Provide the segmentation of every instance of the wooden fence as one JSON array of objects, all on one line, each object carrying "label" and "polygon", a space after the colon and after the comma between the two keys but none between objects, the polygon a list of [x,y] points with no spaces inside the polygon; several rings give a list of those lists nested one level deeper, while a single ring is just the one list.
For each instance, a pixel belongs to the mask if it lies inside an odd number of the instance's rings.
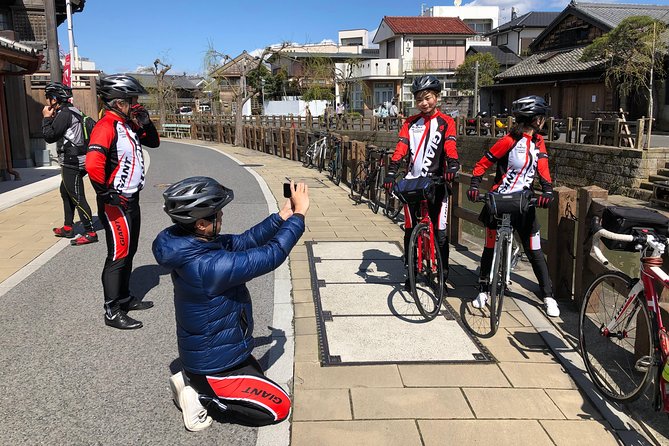
[{"label": "wooden fence", "polygon": [[[554,133],[564,134],[566,143],[598,145],[620,147],[645,148],[650,118],[644,118],[633,121],[626,121],[622,118],[609,119],[597,118],[589,120],[577,118],[556,119],[552,117],[547,120],[545,127],[547,141],[553,140]],[[312,131],[383,131],[398,132],[406,119],[402,117],[389,117],[385,118],[354,116],[333,117],[327,121],[321,116],[310,118],[298,116],[243,116],[243,125],[269,129],[279,128],[286,129],[298,129]],[[506,134],[513,124],[513,117],[493,117],[487,118],[468,119],[461,117],[455,118],[457,136],[490,136],[497,137]],[[172,124],[184,124],[208,126],[219,125],[234,134],[234,116],[197,114],[195,115],[168,115],[165,122]],[[244,138],[248,137],[245,130]]]},{"label": "wooden fence", "polygon": [[[590,253],[589,236],[590,222],[593,215],[600,213],[607,204],[608,191],[595,186],[590,186],[577,189],[565,187],[555,187],[555,203],[548,211],[547,227],[542,229],[546,239],[542,240],[556,297],[562,300],[572,300],[579,305],[591,280],[607,268],[596,260]],[[245,144],[247,148],[301,163],[306,147],[325,134],[323,130],[283,124],[291,123],[285,118],[258,119],[246,119],[243,127]],[[464,245],[463,226],[466,222],[481,226],[477,213],[464,206],[471,176],[462,173],[453,185],[449,230],[450,242],[456,246]],[[234,123],[231,118],[210,117],[191,121],[191,138],[232,144],[234,138]],[[332,131],[328,133],[342,140],[343,169],[342,182],[349,186],[356,163],[363,161],[368,149],[375,148]],[[491,185],[493,177],[487,177],[480,187],[484,190]]]}]

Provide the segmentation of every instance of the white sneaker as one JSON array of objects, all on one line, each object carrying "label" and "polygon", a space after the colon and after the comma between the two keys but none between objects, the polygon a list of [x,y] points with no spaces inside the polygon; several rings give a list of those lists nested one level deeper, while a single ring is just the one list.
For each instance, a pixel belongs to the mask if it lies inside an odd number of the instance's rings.
[{"label": "white sneaker", "polygon": [[170,377],[169,382],[170,388],[172,393],[172,397],[175,403],[180,410],[181,408],[179,402],[179,395],[185,386],[185,384],[182,371]]},{"label": "white sneaker", "polygon": [[475,308],[479,309],[483,308],[486,304],[488,299],[488,293],[486,292],[480,292],[477,296],[472,302],[472,306]]},{"label": "white sneaker", "polygon": [[211,417],[207,415],[207,411],[202,405],[199,400],[197,392],[191,386],[185,386],[179,393],[178,400],[178,404],[182,411],[183,419],[186,429],[193,432],[202,430],[210,426],[213,421]]},{"label": "white sneaker", "polygon": [[557,303],[555,299],[551,297],[547,297],[544,299],[544,303],[546,314],[550,317],[559,317],[560,315],[560,311]]}]

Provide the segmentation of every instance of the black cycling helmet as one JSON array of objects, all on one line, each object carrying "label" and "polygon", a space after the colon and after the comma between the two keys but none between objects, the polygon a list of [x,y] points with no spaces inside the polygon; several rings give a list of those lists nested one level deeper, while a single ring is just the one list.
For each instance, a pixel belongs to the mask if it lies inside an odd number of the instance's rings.
[{"label": "black cycling helmet", "polygon": [[515,118],[527,118],[531,119],[540,115],[546,116],[550,114],[551,108],[543,97],[533,95],[524,97],[517,100],[512,103],[512,113]]},{"label": "black cycling helmet", "polygon": [[181,224],[193,224],[199,219],[205,219],[216,215],[218,211],[228,204],[234,197],[233,191],[223,186],[213,178],[199,176],[187,178],[171,185],[163,194],[164,202],[164,210],[171,218],[174,223]]},{"label": "black cycling helmet", "polygon": [[411,87],[411,91],[415,96],[419,91],[429,90],[437,92],[442,92],[442,85],[440,81],[434,76],[430,75],[424,75],[414,79]]},{"label": "black cycling helmet", "polygon": [[70,87],[58,82],[53,82],[45,85],[45,96],[49,98],[53,98],[59,102],[65,102],[72,98],[72,91],[71,87]]},{"label": "black cycling helmet", "polygon": [[110,101],[114,99],[126,99],[148,93],[144,87],[132,76],[121,74],[114,74],[99,79],[97,85],[98,95],[105,101]]}]

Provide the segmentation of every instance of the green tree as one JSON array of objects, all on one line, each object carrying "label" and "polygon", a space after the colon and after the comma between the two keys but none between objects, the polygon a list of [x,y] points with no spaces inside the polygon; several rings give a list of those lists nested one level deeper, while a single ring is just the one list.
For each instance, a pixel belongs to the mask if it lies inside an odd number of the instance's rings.
[{"label": "green tree", "polygon": [[648,116],[653,117],[653,78],[664,78],[664,59],[667,54],[667,45],[662,36],[667,29],[667,24],[647,16],[633,16],[625,19],[615,28],[606,34],[598,38],[584,50],[581,61],[603,61],[605,65],[605,80],[607,87],[616,90],[619,94],[624,96],[637,91],[644,91],[649,100],[648,107]]},{"label": "green tree", "polygon": [[476,61],[479,65],[478,72],[478,87],[490,86],[494,84],[494,77],[500,72],[500,68],[499,64],[492,54],[488,53],[478,53],[466,57],[463,63],[456,69],[456,87],[460,90],[474,90],[475,86],[475,71]]}]

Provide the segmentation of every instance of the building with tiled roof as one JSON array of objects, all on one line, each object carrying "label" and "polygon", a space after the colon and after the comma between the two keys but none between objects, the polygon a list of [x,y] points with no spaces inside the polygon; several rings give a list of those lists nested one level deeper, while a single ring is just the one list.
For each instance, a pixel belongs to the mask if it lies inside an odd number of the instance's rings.
[{"label": "building with tiled roof", "polygon": [[477,54],[483,54],[488,53],[492,55],[499,64],[501,69],[505,70],[522,61],[522,58],[505,46],[500,47],[494,46],[487,46],[471,45],[466,53],[466,56]]},{"label": "building with tiled roof", "polygon": [[[594,111],[615,110],[622,106],[629,114],[629,118],[637,119],[646,113],[646,104],[639,100],[621,100],[612,90],[607,88],[604,81],[604,62],[596,61],[585,62],[580,60],[585,48],[596,39],[614,28],[628,16],[648,15],[669,24],[669,6],[586,3],[571,2],[546,28],[529,47],[531,55],[498,75],[494,86],[486,88],[484,95],[489,95],[491,103],[495,104],[495,109],[509,108],[513,99],[530,94],[535,94],[546,97],[552,105],[553,114],[558,117],[580,117],[591,120]],[[662,100],[656,103],[656,126],[669,128],[669,104]],[[662,98],[669,97],[665,92],[661,91],[656,97]]]},{"label": "building with tiled roof", "polygon": [[521,55],[526,53],[530,45],[553,21],[560,13],[554,12],[531,11],[520,16],[514,17],[509,22],[505,23],[485,34],[485,36],[491,39],[493,46],[503,46],[508,48],[516,54]]}]

